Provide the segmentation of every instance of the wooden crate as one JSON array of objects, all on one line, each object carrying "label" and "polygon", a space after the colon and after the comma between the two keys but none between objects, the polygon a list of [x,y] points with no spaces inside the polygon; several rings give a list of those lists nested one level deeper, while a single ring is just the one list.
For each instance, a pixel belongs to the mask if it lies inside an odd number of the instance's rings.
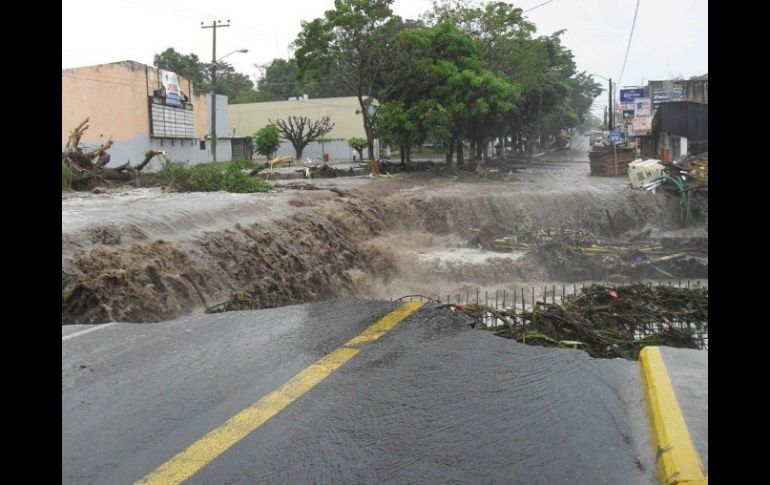
[{"label": "wooden crate", "polygon": [[624,176],[627,172],[627,167],[635,158],[635,154],[633,150],[629,149],[618,149],[616,154],[612,148],[604,148],[589,152],[588,156],[590,161],[591,174],[601,176]]}]

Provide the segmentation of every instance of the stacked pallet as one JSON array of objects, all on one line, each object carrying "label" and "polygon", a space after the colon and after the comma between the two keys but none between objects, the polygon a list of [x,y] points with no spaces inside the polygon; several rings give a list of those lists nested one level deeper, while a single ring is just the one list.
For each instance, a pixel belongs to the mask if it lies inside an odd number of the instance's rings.
[{"label": "stacked pallet", "polygon": [[618,147],[614,149],[611,147],[594,148],[588,155],[590,162],[591,174],[602,176],[624,176],[627,172],[627,167],[635,158],[635,153],[633,149]]}]

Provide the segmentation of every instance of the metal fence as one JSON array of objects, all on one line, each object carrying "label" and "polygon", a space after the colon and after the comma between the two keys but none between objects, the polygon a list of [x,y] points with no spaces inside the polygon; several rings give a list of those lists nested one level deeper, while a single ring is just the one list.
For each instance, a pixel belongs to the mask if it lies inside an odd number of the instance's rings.
[{"label": "metal fence", "polygon": [[[482,324],[486,327],[492,329],[502,328],[510,323],[497,316],[496,312],[505,311],[511,317],[515,324],[524,325],[536,308],[545,304],[562,304],[570,298],[575,298],[587,286],[598,284],[610,287],[623,285],[599,282],[592,283],[548,285],[506,289],[484,290],[480,289],[456,293],[445,293],[433,295],[415,294],[406,295],[396,298],[391,298],[391,301],[430,301],[444,305],[467,305],[474,304],[479,306]],[[653,320],[634,327],[634,338],[638,340],[658,334],[673,326],[679,329],[685,329],[692,333],[700,349],[708,350],[708,328],[707,321],[696,326],[691,322],[676,320]],[[683,280],[669,280],[645,281],[644,284],[650,286],[666,286],[682,288],[704,287],[708,296],[708,282],[703,280]]]}]

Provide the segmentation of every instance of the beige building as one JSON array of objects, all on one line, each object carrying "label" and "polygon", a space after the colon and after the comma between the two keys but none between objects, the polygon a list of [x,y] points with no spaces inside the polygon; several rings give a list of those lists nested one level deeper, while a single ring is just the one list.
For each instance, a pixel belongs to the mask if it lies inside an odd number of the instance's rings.
[{"label": "beige building", "polygon": [[[334,129],[323,138],[335,140],[334,141],[322,143],[311,143],[304,151],[303,158],[319,157],[324,153],[329,154],[331,158],[340,160],[351,159],[355,153],[347,144],[347,140],[353,137],[366,138],[360,107],[357,96],[345,97],[309,99],[305,97],[283,101],[251,103],[229,105],[231,135],[235,137],[248,137],[270,123],[270,119],[286,119],[291,116],[304,116],[316,121],[327,115],[334,124]],[[294,151],[290,143],[284,141],[278,151],[277,155],[293,155]]]},{"label": "beige building", "polygon": [[[210,95],[194,95],[192,82],[186,78],[133,61],[123,61],[114,63],[62,70],[62,148],[66,144],[70,131],[86,118],[90,118],[90,127],[82,139],[83,145],[97,147],[112,137],[115,143],[109,151],[111,158],[110,166],[129,162],[139,163],[147,150],[166,150],[172,160],[199,163],[211,160],[210,127]],[[228,105],[226,96],[217,96],[217,160],[230,160],[231,156],[228,127]]]}]

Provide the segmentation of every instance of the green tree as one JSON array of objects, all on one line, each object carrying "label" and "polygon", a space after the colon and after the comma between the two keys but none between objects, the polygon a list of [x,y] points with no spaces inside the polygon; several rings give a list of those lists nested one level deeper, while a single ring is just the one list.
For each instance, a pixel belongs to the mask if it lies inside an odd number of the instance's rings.
[{"label": "green tree", "polygon": [[[216,92],[227,96],[232,100],[243,94],[254,92],[254,84],[248,76],[238,72],[228,63],[218,63],[216,75]],[[211,82],[211,63],[205,65],[206,71],[205,75],[209,86]]]},{"label": "green tree", "polygon": [[204,66],[198,57],[194,54],[185,55],[178,52],[173,48],[169,47],[164,51],[154,55],[153,62],[154,66],[161,69],[174,72],[192,81],[194,92],[199,93],[210,91],[210,83],[206,74]]},{"label": "green tree", "polygon": [[280,145],[280,133],[277,127],[272,124],[269,124],[256,132],[253,137],[253,144],[256,152],[266,157],[268,160],[274,157],[274,155]]},{"label": "green tree", "polygon": [[381,103],[375,114],[376,133],[387,143],[399,146],[402,162],[410,161],[411,147],[429,138],[438,146],[447,147],[449,112],[444,99],[437,99],[441,92],[437,89],[462,68],[478,69],[478,62],[472,42],[463,33],[444,23],[427,29],[420,23],[406,23],[398,22],[397,33],[391,47],[397,61],[392,63],[379,80],[377,87]]},{"label": "green tree", "polygon": [[328,73],[316,80],[309,82],[298,78],[299,73],[296,60],[273,59],[266,67],[263,75],[257,84],[259,92],[271,94],[275,100],[285,100],[290,97],[306,94],[314,98],[352,96],[356,94],[340,79],[338,74],[334,72]]},{"label": "green tree", "polygon": [[285,120],[279,119],[269,121],[276,126],[281,135],[292,144],[296,153],[296,159],[301,159],[305,147],[311,142],[330,132],[335,127],[328,116],[314,121],[302,116],[290,116]]},{"label": "green tree", "polygon": [[257,83],[258,91],[272,94],[278,100],[285,100],[289,97],[302,94],[303,82],[297,79],[298,72],[295,60],[273,59],[266,67],[263,75]]},{"label": "green tree", "polygon": [[426,18],[431,22],[449,21],[473,38],[483,66],[512,83],[520,87],[521,99],[507,117],[508,133],[518,140],[524,135],[530,138],[545,136],[556,130],[573,126],[581,121],[589,109],[593,98],[601,93],[601,87],[584,73],[577,74],[572,53],[561,44],[560,38],[563,30],[548,36],[533,37],[536,26],[525,18],[522,10],[504,2],[492,2],[477,6],[463,0],[436,2]]},{"label": "green tree", "polygon": [[[211,93],[211,63],[204,63],[194,54],[181,54],[171,47],[154,56],[154,65],[161,69],[172,71],[191,80],[196,94]],[[254,90],[254,84],[248,76],[238,72],[228,63],[218,63],[217,68],[217,80],[215,90],[218,94],[222,94],[228,96],[230,103],[234,104],[264,100],[266,96]]]},{"label": "green tree", "polygon": [[504,79],[487,70],[483,69],[476,45],[468,35],[447,21],[442,21],[428,29],[420,28],[400,34],[406,45],[398,47],[398,52],[410,52],[410,62],[417,67],[413,75],[406,77],[393,96],[377,109],[378,130],[389,141],[400,145],[408,161],[409,147],[429,138],[435,146],[445,148],[447,156],[447,168],[451,167],[452,156],[456,149],[459,167],[463,165],[463,138],[470,138],[477,149],[475,155],[480,153],[485,139],[495,135],[502,125],[506,114],[513,109],[518,97],[518,88]]},{"label": "green tree", "polygon": [[363,138],[357,137],[352,137],[348,139],[348,145],[353,149],[358,152],[360,161],[364,158],[362,153],[363,149],[367,147],[367,140]]},{"label": "green tree", "polygon": [[335,9],[326,11],[323,18],[317,18],[312,21],[302,23],[302,29],[294,43],[296,48],[295,55],[300,76],[309,81],[317,80],[336,72],[342,81],[358,98],[368,145],[370,161],[374,159],[373,147],[374,133],[370,110],[374,88],[383,68],[391,64],[393,35],[398,18],[393,16],[390,6],[394,0],[334,0]]},{"label": "green tree", "polygon": [[255,90],[248,91],[242,91],[237,93],[234,97],[229,99],[229,104],[238,104],[262,102],[276,101],[280,100],[271,93]]}]

